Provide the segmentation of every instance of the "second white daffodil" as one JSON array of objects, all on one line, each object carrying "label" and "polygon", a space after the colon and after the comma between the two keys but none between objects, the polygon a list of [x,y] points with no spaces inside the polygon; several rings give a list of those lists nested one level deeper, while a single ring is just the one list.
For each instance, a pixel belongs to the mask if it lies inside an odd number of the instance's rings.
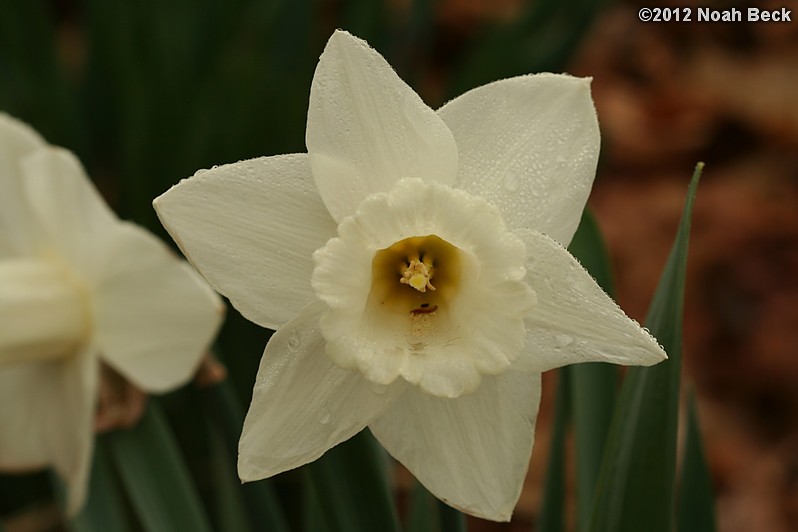
[{"label": "second white daffodil", "polygon": [[187,264],[179,259],[161,242],[141,228],[119,220],[102,200],[73,154],[48,145],[33,129],[5,114],[0,114],[0,470],[26,470],[52,466],[67,482],[67,512],[76,514],[85,500],[92,453],[101,361],[146,392],[163,392],[190,379],[220,325],[223,314],[222,302]]},{"label": "second white daffodil", "polygon": [[564,247],[572,238],[591,188],[599,150],[599,131],[587,80],[549,73],[503,80],[472,90],[433,112],[366,43],[340,30],[332,36],[319,62],[312,84],[306,136],[308,154],[265,157],[197,172],[154,202],[163,224],[204,277],[250,320],[277,331],[265,349],[240,445],[239,470],[242,480],[258,480],[304,464],[368,426],[383,446],[439,498],[468,513],[494,520],[508,520],[520,493],[532,447],[542,372],[568,363],[598,361],[647,366],[667,358],[655,340],[616,306]]}]

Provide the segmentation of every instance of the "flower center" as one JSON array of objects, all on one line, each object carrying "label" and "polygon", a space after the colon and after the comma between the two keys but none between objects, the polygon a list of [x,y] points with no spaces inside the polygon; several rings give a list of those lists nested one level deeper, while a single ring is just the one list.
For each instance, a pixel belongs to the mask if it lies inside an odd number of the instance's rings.
[{"label": "flower center", "polygon": [[90,333],[90,316],[86,290],[73,279],[65,268],[46,260],[23,259],[0,260],[0,365],[35,360],[56,360],[76,354],[86,342]]},{"label": "flower center", "polygon": [[484,200],[447,186],[409,178],[400,180],[389,193],[374,193],[363,201],[355,214],[341,220],[336,237],[314,253],[313,289],[328,309],[319,319],[319,328],[325,342],[324,352],[340,368],[359,371],[376,385],[389,385],[399,377],[434,396],[451,398],[475,391],[484,375],[497,375],[507,370],[523,351],[526,334],[523,320],[534,302],[534,294],[525,283],[526,248],[521,240],[507,230],[497,210]]},{"label": "flower center", "polygon": [[431,261],[425,262],[415,259],[411,259],[410,263],[404,268],[400,282],[401,283],[407,284],[421,292],[426,292],[427,288],[434,291],[435,287],[431,284],[430,280],[433,274],[433,268]]},{"label": "flower center", "polygon": [[456,247],[435,235],[427,235],[403,239],[376,253],[372,262],[372,281],[370,303],[396,314],[413,318],[427,316],[446,311],[451,301],[458,291],[462,274],[460,260],[460,253]]}]

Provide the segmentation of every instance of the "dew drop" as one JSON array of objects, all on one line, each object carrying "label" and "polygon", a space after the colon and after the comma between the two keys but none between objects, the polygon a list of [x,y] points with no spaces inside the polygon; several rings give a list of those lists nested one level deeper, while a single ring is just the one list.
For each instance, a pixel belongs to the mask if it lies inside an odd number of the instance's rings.
[{"label": "dew drop", "polygon": [[507,174],[504,179],[503,184],[506,190],[513,192],[517,190],[519,186],[519,178],[517,173],[512,172]]},{"label": "dew drop", "polygon": [[327,401],[322,401],[319,407],[319,422],[322,424],[329,424],[331,420],[331,409],[330,409]]},{"label": "dew drop", "polygon": [[296,329],[290,332],[287,342],[288,347],[291,349],[297,349],[301,342],[301,338],[300,334]]},{"label": "dew drop", "polygon": [[555,341],[558,347],[562,348],[567,346],[573,343],[574,339],[570,336],[561,334],[557,334],[555,337]]}]

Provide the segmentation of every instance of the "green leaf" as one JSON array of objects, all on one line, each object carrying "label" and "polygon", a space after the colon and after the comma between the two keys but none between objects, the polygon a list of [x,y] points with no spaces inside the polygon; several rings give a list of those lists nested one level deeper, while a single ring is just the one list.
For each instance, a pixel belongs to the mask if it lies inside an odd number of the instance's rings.
[{"label": "green leaf", "polygon": [[451,507],[434,497],[420,482],[416,481],[412,490],[407,527],[408,532],[465,532],[467,528],[466,516],[461,512]]},{"label": "green leaf", "polygon": [[441,501],[438,501],[438,506],[441,528],[441,532],[466,532],[467,528],[467,523],[465,515],[461,512],[447,505]]},{"label": "green leaf", "polygon": [[407,532],[441,532],[440,519],[437,502],[434,496],[431,495],[421,483],[415,481],[411,494],[408,520],[406,528]]},{"label": "green leaf", "polygon": [[[595,488],[598,478],[606,439],[611,423],[619,381],[619,369],[616,365],[603,363],[587,363],[571,366],[566,369],[571,376],[571,404],[575,435],[577,520],[578,530],[585,531],[589,530]],[[613,294],[612,278],[608,254],[597,224],[590,211],[585,209],[578,229],[568,249],[591,274],[608,294]]]},{"label": "green leaf", "polygon": [[211,528],[194,486],[191,481],[173,437],[155,400],[151,399],[140,423],[131,430],[113,432],[106,437],[111,456],[136,513],[145,530],[152,532],[171,530],[189,530],[193,532],[209,532]]},{"label": "green leaf", "polygon": [[386,479],[383,457],[370,433],[365,430],[346,442],[336,446],[315,462],[307,466],[309,480],[330,532],[369,532],[373,531],[390,532],[399,532],[398,521],[389,485]]},{"label": "green leaf", "polygon": [[[237,459],[238,440],[243,426],[244,416],[243,408],[228,378],[218,384],[203,390],[203,396],[206,410],[209,414],[212,427],[220,439],[218,443],[223,446],[224,454],[230,464],[235,464]],[[268,530],[272,532],[287,532],[289,529],[287,521],[274,492],[271,478],[238,486],[250,522],[255,530]]]},{"label": "green leaf", "polygon": [[237,532],[250,532],[254,529],[250,526],[242,499],[241,490],[241,484],[235,471],[235,454],[230,452],[226,445],[218,427],[209,422],[208,426],[211,455],[210,460],[210,470],[216,509],[215,521],[217,530],[233,530]]},{"label": "green leaf", "polygon": [[580,261],[583,267],[587,269],[604,291],[611,295],[614,293],[609,256],[599,227],[594,216],[588,207],[583,212],[580,223],[568,248],[569,252]]},{"label": "green leaf", "polygon": [[116,477],[106,447],[105,437],[99,437],[94,452],[87,503],[77,517],[69,523],[69,529],[74,532],[98,532],[111,531],[126,532],[132,530],[130,513]]},{"label": "green leaf", "polygon": [[306,467],[304,471],[303,508],[302,514],[303,520],[303,530],[306,532],[329,532],[329,528],[326,523],[317,495],[312,485],[309,475],[309,471]]},{"label": "green leaf", "polygon": [[591,530],[595,532],[672,532],[674,523],[674,485],[676,461],[676,445],[681,363],[682,316],[688,243],[692,208],[703,164],[699,162],[694,172],[676,239],[653,299],[646,322],[651,331],[668,353],[669,359],[653,367],[630,369],[624,382],[607,443],[594,505]]},{"label": "green leaf", "polygon": [[683,532],[713,532],[717,529],[714,512],[714,503],[712,482],[701,437],[694,393],[690,393],[687,402],[687,430],[681,474],[678,501],[678,531]]},{"label": "green leaf", "polygon": [[561,368],[558,375],[559,379],[555,404],[555,410],[551,441],[551,447],[546,475],[542,506],[538,525],[541,532],[562,532],[566,529],[564,520],[565,514],[564,502],[565,498],[565,440],[569,418],[571,381],[569,372],[570,368]]}]

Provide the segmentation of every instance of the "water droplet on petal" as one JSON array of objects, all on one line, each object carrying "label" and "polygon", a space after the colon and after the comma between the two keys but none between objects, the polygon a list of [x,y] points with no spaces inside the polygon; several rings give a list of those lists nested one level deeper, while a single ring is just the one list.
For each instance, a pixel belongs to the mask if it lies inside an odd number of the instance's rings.
[{"label": "water droplet on petal", "polygon": [[319,415],[319,422],[325,425],[330,423],[331,419],[331,411],[328,405],[327,401],[323,401],[320,406],[318,411]]},{"label": "water droplet on petal", "polygon": [[289,348],[294,349],[298,348],[301,342],[301,334],[296,330],[291,331],[287,340],[287,344]]},{"label": "water droplet on petal", "polygon": [[555,337],[555,341],[558,347],[562,348],[567,346],[573,343],[574,339],[570,336],[561,334],[557,334]]},{"label": "water droplet on petal", "polygon": [[517,190],[519,186],[519,178],[517,173],[511,172],[506,175],[504,179],[503,184],[506,190],[513,192]]}]

